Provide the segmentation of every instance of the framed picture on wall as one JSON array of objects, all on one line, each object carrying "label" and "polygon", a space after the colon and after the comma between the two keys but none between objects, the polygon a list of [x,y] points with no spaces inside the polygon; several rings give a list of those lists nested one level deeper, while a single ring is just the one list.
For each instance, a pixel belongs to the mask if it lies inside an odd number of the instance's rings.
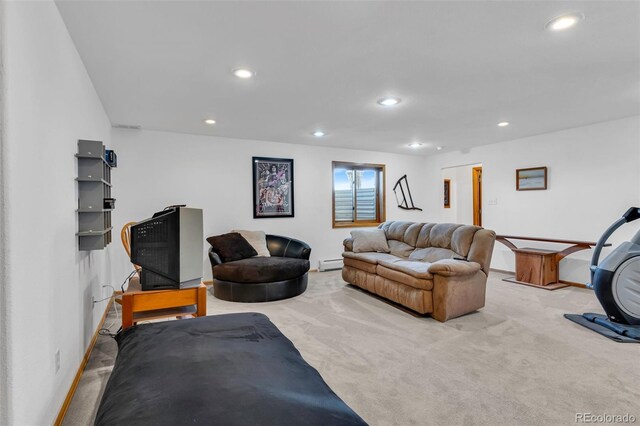
[{"label": "framed picture on wall", "polygon": [[448,179],[444,179],[444,208],[450,208],[450,180]]},{"label": "framed picture on wall", "polygon": [[547,167],[536,167],[534,168],[516,169],[516,188],[518,191],[529,190],[547,190]]},{"label": "framed picture on wall", "polygon": [[272,158],[262,157],[252,157],[253,177],[253,218],[294,217],[294,188],[293,159]]}]

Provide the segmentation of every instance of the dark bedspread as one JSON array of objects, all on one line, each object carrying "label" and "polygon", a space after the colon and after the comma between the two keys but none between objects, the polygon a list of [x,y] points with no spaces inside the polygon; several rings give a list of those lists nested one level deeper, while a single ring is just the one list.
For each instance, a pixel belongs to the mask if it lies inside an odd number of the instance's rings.
[{"label": "dark bedspread", "polygon": [[140,325],[120,333],[117,338],[119,350],[113,371],[107,384],[95,421],[96,425],[355,425],[367,424],[333,392],[315,369],[306,363],[294,346],[264,314],[244,313],[213,316]]}]

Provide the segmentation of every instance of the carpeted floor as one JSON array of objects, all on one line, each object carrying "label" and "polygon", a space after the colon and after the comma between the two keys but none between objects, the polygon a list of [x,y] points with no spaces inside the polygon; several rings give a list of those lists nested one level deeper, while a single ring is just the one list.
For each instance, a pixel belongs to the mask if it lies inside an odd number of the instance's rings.
[{"label": "carpeted floor", "polygon": [[[297,347],[306,361],[316,368],[336,393],[371,425],[567,425],[576,423],[576,413],[609,414],[631,414],[640,422],[640,345],[614,343],[563,318],[563,313],[602,312],[592,291],[575,288],[547,291],[500,281],[505,275],[492,272],[488,285],[486,306],[480,311],[442,324],[428,317],[416,317],[360,290],[344,284],[338,271],[310,274],[309,288],[303,295],[288,300],[258,304],[243,304],[220,301],[208,294],[208,314],[255,311],[265,313]],[[100,337],[65,419],[66,425],[88,425],[92,422],[116,354],[116,343],[108,337]]]}]

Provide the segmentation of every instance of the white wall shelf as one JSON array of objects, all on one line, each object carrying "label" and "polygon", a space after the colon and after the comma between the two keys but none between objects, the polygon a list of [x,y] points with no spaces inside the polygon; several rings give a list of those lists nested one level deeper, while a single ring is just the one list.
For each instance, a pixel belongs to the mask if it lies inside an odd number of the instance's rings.
[{"label": "white wall shelf", "polygon": [[104,200],[111,197],[111,166],[105,161],[105,148],[101,141],[78,140],[78,152],[75,156],[78,163],[78,175],[76,179],[78,186],[78,226],[79,250],[103,250],[112,240],[111,209],[105,208]]}]

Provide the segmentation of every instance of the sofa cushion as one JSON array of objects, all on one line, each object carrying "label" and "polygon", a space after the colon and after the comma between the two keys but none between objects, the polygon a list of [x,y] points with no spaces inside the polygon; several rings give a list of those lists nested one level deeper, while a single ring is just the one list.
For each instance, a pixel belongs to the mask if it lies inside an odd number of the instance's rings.
[{"label": "sofa cushion", "polygon": [[380,227],[383,229],[388,240],[397,240],[406,243],[415,247],[416,240],[422,224],[412,222],[400,221],[389,221],[391,222],[386,222]]},{"label": "sofa cushion", "polygon": [[422,228],[423,224],[421,223],[412,223],[406,230],[402,241],[414,247],[415,247],[419,233]]},{"label": "sofa cushion", "polygon": [[407,274],[413,277],[421,279],[432,279],[433,275],[427,270],[431,264],[426,262],[403,260],[390,261],[380,260],[378,263],[380,266]]},{"label": "sofa cushion", "polygon": [[256,251],[258,256],[270,257],[270,253],[267,247],[266,239],[266,235],[264,231],[233,230],[230,232],[236,232],[242,235],[247,241]]},{"label": "sofa cushion", "polygon": [[466,225],[459,227],[453,232],[451,242],[451,249],[455,252],[461,256],[466,258],[468,254],[476,232],[482,228],[475,226]]},{"label": "sofa cushion", "polygon": [[353,239],[353,250],[355,253],[372,252],[377,252],[388,253],[390,250],[384,231],[380,229],[370,229],[366,230],[355,230],[350,232]]},{"label": "sofa cushion", "polygon": [[388,240],[388,244],[390,249],[391,254],[399,257],[406,258],[414,251],[414,247],[404,242],[395,240]]},{"label": "sofa cushion", "polygon": [[439,260],[445,259],[449,259],[457,255],[453,251],[449,249],[433,247],[427,248],[421,248],[414,250],[410,255],[408,259],[414,261],[435,262]]},{"label": "sofa cushion", "polygon": [[208,237],[207,240],[210,244],[215,252],[220,258],[224,262],[236,261],[242,259],[249,258],[257,255],[257,251],[237,232],[232,232],[230,233]]},{"label": "sofa cushion", "polygon": [[374,252],[364,253],[344,252],[342,257],[346,259],[349,258],[369,263],[370,264],[377,265],[379,261],[383,260],[393,262],[401,259],[391,254],[383,253],[378,253]]},{"label": "sofa cushion", "polygon": [[391,239],[400,241],[403,240],[404,234],[406,230],[411,224],[413,222],[399,221],[389,221],[382,224],[381,226],[384,231],[386,235],[387,239]]},{"label": "sofa cushion", "polygon": [[418,234],[416,242],[416,248],[425,248],[430,246],[430,236],[431,230],[435,224],[431,223],[422,224],[422,226]]},{"label": "sofa cushion", "polygon": [[464,225],[445,223],[441,223],[433,226],[430,233],[430,246],[433,247],[446,248],[451,249],[451,242],[454,231],[458,228]]},{"label": "sofa cushion", "polygon": [[215,266],[212,271],[214,278],[219,280],[244,283],[259,283],[280,281],[297,278],[303,275],[309,270],[310,264],[308,260],[304,259],[280,257],[254,257],[220,264]]},{"label": "sofa cushion", "polygon": [[424,279],[418,278],[397,270],[386,267],[382,265],[377,265],[377,275],[378,275],[392,281],[396,282],[413,287],[418,289],[427,290],[431,290],[433,287],[433,279]]}]

